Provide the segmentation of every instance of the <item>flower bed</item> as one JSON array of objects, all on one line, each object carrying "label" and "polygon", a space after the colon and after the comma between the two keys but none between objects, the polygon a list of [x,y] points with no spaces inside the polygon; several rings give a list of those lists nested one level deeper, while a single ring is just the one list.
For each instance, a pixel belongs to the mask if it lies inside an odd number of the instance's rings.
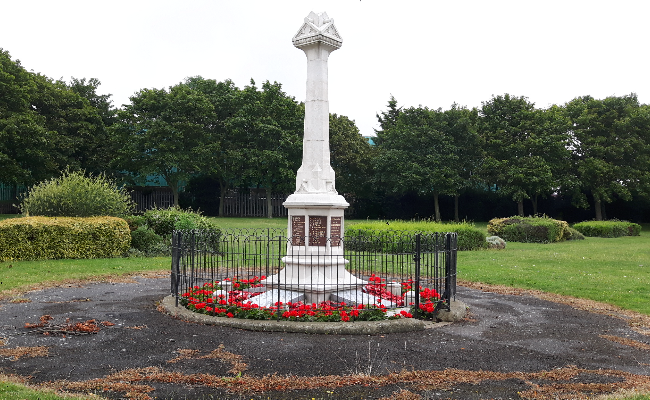
[{"label": "flower bed", "polygon": [[[194,312],[220,317],[265,320],[277,319],[286,321],[323,322],[374,321],[389,319],[413,318],[414,300],[413,281],[401,282],[399,286],[400,294],[394,293],[393,289],[398,285],[391,281],[390,288],[384,279],[373,274],[368,279],[369,283],[363,287],[361,291],[377,297],[376,305],[351,305],[330,301],[308,304],[302,302],[286,303],[277,302],[271,307],[261,307],[249,300],[263,292],[254,290],[265,286],[261,282],[265,276],[242,279],[236,277],[194,287],[180,296],[180,304]],[[435,319],[436,306],[440,301],[440,296],[436,290],[428,288],[420,288],[420,313],[424,318]],[[388,313],[389,309],[381,301],[386,300],[400,307],[410,306],[410,311],[403,310],[395,313]]]}]

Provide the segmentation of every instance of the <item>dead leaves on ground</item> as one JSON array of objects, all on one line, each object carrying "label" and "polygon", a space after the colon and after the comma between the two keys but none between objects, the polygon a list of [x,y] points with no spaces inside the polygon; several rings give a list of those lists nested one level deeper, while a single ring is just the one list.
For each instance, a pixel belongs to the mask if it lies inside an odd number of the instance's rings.
[{"label": "dead leaves on ground", "polygon": [[178,356],[168,361],[168,363],[176,363],[179,361],[187,359],[218,359],[231,364],[232,368],[228,372],[235,375],[241,374],[248,369],[247,364],[242,361],[242,356],[224,350],[224,345],[220,343],[219,347],[206,355],[199,356],[200,350],[182,349],[177,349]]},{"label": "dead leaves on ground", "polygon": [[[440,371],[405,371],[373,376],[369,375],[281,376],[276,374],[259,377],[247,376],[225,377],[202,373],[188,374],[151,367],[124,370],[102,378],[79,382],[58,381],[51,384],[55,389],[81,391],[118,391],[127,393],[126,397],[134,399],[144,399],[151,398],[146,394],[155,390],[149,384],[168,384],[200,386],[224,390],[236,394],[243,394],[308,390],[334,389],[354,386],[377,387],[393,385],[411,385],[410,391],[403,389],[387,399],[402,400],[419,399],[417,391],[434,390],[450,390],[455,386],[461,384],[479,385],[484,382],[493,381],[516,380],[530,388],[519,393],[521,398],[530,400],[587,399],[596,394],[612,393],[628,389],[650,390],[650,377],[616,370],[586,370],[571,366],[552,370],[532,373],[518,372],[507,373],[487,371],[473,371],[454,369],[448,369]],[[192,350],[178,352],[185,357],[176,359],[198,358],[199,353]],[[600,377],[602,382],[594,383]],[[586,379],[590,383],[580,383]]]},{"label": "dead leaves on ground", "polygon": [[648,344],[627,338],[620,337],[611,335],[598,335],[602,338],[621,344],[639,349],[644,350],[650,350],[650,344]]},{"label": "dead leaves on ground", "polygon": [[75,335],[93,334],[98,332],[101,330],[100,325],[107,326],[115,325],[108,321],[104,321],[98,324],[95,319],[91,319],[84,322],[71,323],[69,317],[64,324],[52,324],[53,317],[49,315],[42,315],[39,322],[35,324],[29,323],[25,323],[24,329],[32,329],[33,332],[43,333],[45,335],[58,335],[56,334],[66,335],[70,334]]},{"label": "dead leaves on ground", "polygon": [[49,348],[45,346],[27,347],[20,347],[9,349],[1,348],[6,345],[6,339],[0,339],[0,354],[0,358],[7,358],[11,361],[16,361],[22,358],[44,357],[48,356],[49,352]]}]

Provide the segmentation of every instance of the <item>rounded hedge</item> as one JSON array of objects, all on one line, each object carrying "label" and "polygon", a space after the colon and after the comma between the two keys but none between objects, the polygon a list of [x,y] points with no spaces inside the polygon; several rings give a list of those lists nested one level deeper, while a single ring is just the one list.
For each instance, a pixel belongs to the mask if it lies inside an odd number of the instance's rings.
[{"label": "rounded hedge", "polygon": [[585,236],[592,237],[614,238],[624,236],[639,236],[641,231],[641,225],[625,221],[613,220],[607,221],[584,221],[573,225],[573,228]]},{"label": "rounded hedge", "polygon": [[71,217],[113,216],[120,217],[129,214],[133,208],[133,204],[129,194],[122,188],[118,188],[115,183],[104,175],[94,176],[86,176],[83,171],[72,171],[66,170],[60,177],[38,183],[29,190],[20,207],[22,213],[28,216]]},{"label": "rounded hedge", "polygon": [[569,227],[567,222],[546,217],[521,217],[520,216],[505,218],[495,218],[489,221],[487,228],[489,235],[498,236],[509,242],[540,243],[551,243],[566,240],[569,234]]}]

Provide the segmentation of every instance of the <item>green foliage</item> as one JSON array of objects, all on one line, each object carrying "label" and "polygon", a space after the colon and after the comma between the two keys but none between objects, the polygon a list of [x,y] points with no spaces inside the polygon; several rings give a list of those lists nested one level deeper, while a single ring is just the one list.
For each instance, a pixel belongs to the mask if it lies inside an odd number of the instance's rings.
[{"label": "green foliage", "polygon": [[445,224],[428,221],[411,222],[403,221],[370,221],[355,224],[345,229],[345,245],[348,250],[361,251],[372,250],[393,253],[412,251],[412,236],[419,233],[424,234],[423,238],[422,249],[426,251],[436,249],[436,244],[431,234],[438,232],[456,232],[458,236],[458,250],[474,250],[486,248],[485,234],[481,230],[466,222]]},{"label": "green foliage", "polygon": [[155,245],[163,241],[163,238],[152,230],[145,226],[140,226],[131,232],[131,247],[145,254],[151,252],[151,251]]},{"label": "green foliage", "polygon": [[171,256],[171,235],[174,230],[205,230],[210,231],[210,237],[214,243],[218,242],[221,231],[214,219],[208,218],[197,212],[174,207],[167,209],[152,209],[147,211],[142,215],[125,217],[131,231],[132,243],[130,255],[135,256]]},{"label": "green foliage", "polygon": [[585,236],[592,237],[614,238],[624,236],[639,236],[641,231],[641,225],[625,221],[612,220],[608,221],[586,221],[574,224],[573,228]]},{"label": "green foliage", "polygon": [[498,236],[509,242],[540,243],[549,243],[562,241],[567,239],[569,225],[564,221],[556,220],[546,217],[511,217],[507,218],[495,218],[488,222],[488,234]]},{"label": "green foliage", "polygon": [[174,230],[202,229],[221,231],[213,220],[206,217],[197,212],[190,210],[183,210],[179,208],[170,208],[168,209],[152,209],[145,212],[142,221],[152,230],[158,235],[165,237],[169,237]]},{"label": "green foliage", "polygon": [[566,240],[585,240],[585,236],[580,232],[572,227],[568,227],[566,235]]},{"label": "green foliage", "polygon": [[132,202],[128,193],[123,189],[119,188],[103,174],[95,177],[87,176],[81,171],[72,171],[66,170],[60,177],[39,183],[30,189],[21,205],[21,210],[25,215],[42,216],[88,217],[93,216],[124,216],[132,210]]},{"label": "green foliage", "polygon": [[480,174],[487,185],[496,185],[503,196],[509,196],[518,203],[518,215],[523,216],[523,199],[533,200],[534,213],[536,213],[537,196],[547,194],[558,187],[561,180],[560,176],[570,155],[567,145],[568,139],[568,123],[558,107],[552,107],[547,110],[539,110],[525,97],[518,97],[506,95],[493,97],[490,101],[484,102],[481,109],[480,130],[485,143],[485,155]]},{"label": "green foliage", "polygon": [[188,180],[190,175],[199,171],[207,155],[202,149],[210,142],[209,126],[214,120],[214,108],[206,96],[184,84],[179,84],[168,89],[143,89],[131,98],[131,104],[126,105],[118,113],[118,120],[110,129],[112,139],[117,151],[111,164],[116,168],[126,170],[137,175],[157,174],[162,176],[174,193],[174,204],[178,206],[178,193],[180,182]]},{"label": "green foliage", "polygon": [[385,187],[388,192],[399,193],[414,192],[434,195],[435,220],[440,220],[438,201],[438,194],[457,195],[472,182],[471,176],[479,162],[481,153],[480,139],[477,133],[477,110],[469,110],[454,103],[450,110],[444,111],[422,107],[403,109],[397,109],[395,99],[391,98],[388,111],[379,118],[383,130],[377,132],[376,142],[378,151],[374,161],[376,186]]},{"label": "green foliage", "polygon": [[0,49],[0,160],[0,182],[29,185],[57,175],[59,171],[69,165],[74,169],[84,169],[95,172],[105,169],[107,163],[111,156],[105,129],[110,120],[102,116],[113,113],[107,96],[97,96],[95,92],[100,82],[92,78],[87,84],[85,79],[75,81],[70,85],[62,81],[55,81],[45,76],[24,70],[19,61],[12,60],[9,53]]},{"label": "green foliage", "polygon": [[0,260],[35,260],[69,258],[73,259],[84,258],[104,258],[122,255],[129,249],[131,238],[128,225],[123,219],[112,217],[73,218],[63,217],[55,218],[45,217],[10,218],[0,222]]},{"label": "green foliage", "polygon": [[372,161],[375,150],[369,143],[367,138],[362,137],[354,122],[347,117],[330,114],[329,122],[331,163],[336,175],[336,188],[339,193],[343,193],[348,201],[362,197],[367,197],[371,190],[372,184]]},{"label": "green foliage", "polygon": [[646,105],[640,105],[636,94],[618,97],[614,96],[599,100],[590,96],[578,97],[565,105],[566,113],[571,122],[573,139],[572,145],[575,149],[572,155],[571,169],[567,172],[571,177],[571,183],[565,190],[573,193],[574,204],[587,208],[588,202],[586,194],[590,193],[593,199],[596,220],[603,220],[602,204],[611,202],[618,198],[630,201],[635,192],[645,196],[650,192],[650,108]]}]

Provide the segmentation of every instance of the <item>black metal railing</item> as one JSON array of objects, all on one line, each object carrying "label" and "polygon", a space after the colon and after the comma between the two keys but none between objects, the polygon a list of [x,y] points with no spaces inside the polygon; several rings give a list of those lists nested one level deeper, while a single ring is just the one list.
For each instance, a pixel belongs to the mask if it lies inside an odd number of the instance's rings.
[{"label": "black metal railing", "polygon": [[[288,301],[341,303],[386,308],[409,309],[415,317],[430,317],[442,309],[448,310],[456,292],[456,263],[457,233],[425,233],[391,232],[377,236],[365,236],[322,238],[292,238],[286,236],[286,230],[274,229],[250,230],[204,231],[174,231],[172,238],[171,292],[176,298],[176,304],[191,291],[209,285],[219,286],[226,297],[234,294],[253,301],[263,307],[263,299],[274,306]],[[255,282],[261,286],[250,293],[239,289],[235,282]],[[320,246],[308,246],[312,251],[305,253],[305,245],[313,242]],[[291,263],[297,264],[292,268],[286,268]],[[316,267],[304,267],[312,263]],[[426,301],[426,307],[420,306]]]}]

